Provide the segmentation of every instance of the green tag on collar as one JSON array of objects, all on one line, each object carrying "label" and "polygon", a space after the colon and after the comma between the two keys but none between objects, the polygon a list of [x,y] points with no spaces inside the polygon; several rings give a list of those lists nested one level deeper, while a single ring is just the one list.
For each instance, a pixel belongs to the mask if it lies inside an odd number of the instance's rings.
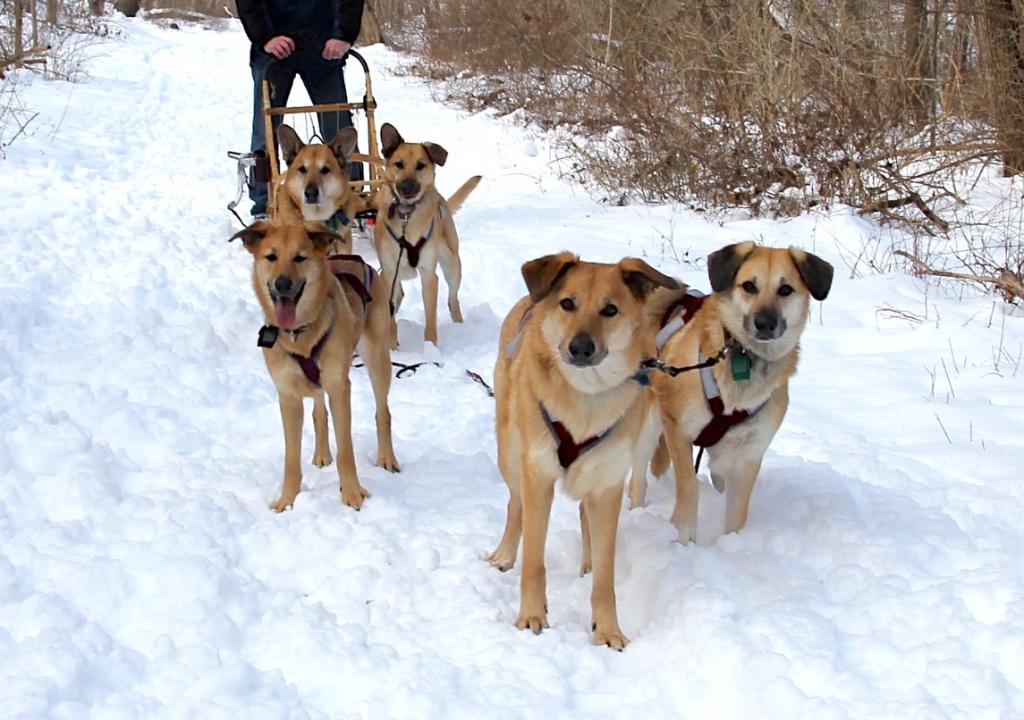
[{"label": "green tag on collar", "polygon": [[735,350],[730,354],[732,377],[735,380],[749,380],[751,376],[752,360],[748,354],[741,349]]}]

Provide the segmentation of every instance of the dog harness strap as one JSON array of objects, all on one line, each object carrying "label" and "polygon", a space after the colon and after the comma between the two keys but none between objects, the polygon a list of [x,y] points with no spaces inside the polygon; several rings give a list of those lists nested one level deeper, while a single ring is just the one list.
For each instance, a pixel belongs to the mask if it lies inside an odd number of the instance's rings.
[{"label": "dog harness strap", "polygon": [[[397,214],[400,220],[407,221],[412,215],[416,208],[416,203],[409,205],[401,205],[396,201],[389,206],[388,215],[388,219],[393,219]],[[401,212],[401,208],[406,208],[405,212]]]},{"label": "dog harness strap", "polygon": [[[755,415],[767,404],[767,400],[752,410],[739,410],[726,414],[720,391],[711,367],[705,367],[700,370],[702,387],[710,410],[712,414],[712,419],[702,430],[694,441],[694,445],[702,448],[714,446],[723,438],[730,429]],[[703,355],[699,357],[703,362]]]},{"label": "dog harness strap", "polygon": [[[683,296],[667,309],[661,321],[662,328],[656,336],[656,347],[660,351],[671,337],[691,320],[703,304],[706,296],[697,289],[689,289]],[[676,314],[681,309],[680,314]]]},{"label": "dog harness strap", "polygon": [[345,272],[334,273],[339,282],[347,283],[359,296],[363,304],[364,311],[372,300],[370,289],[377,275],[376,271],[365,262],[360,255],[344,254],[337,254],[327,257],[328,261],[342,261],[358,263],[362,269],[361,278],[351,273]]},{"label": "dog harness strap", "polygon": [[388,232],[399,246],[405,249],[409,263],[412,268],[416,268],[418,265],[422,248],[431,237],[434,226],[434,221],[432,220],[425,235],[414,245],[408,242],[404,234],[400,236],[393,231],[390,225],[386,225]]},{"label": "dog harness strap", "polygon": [[320,369],[317,363],[317,360],[331,332],[331,328],[328,329],[321,338],[314,346],[311,351],[310,356],[306,357],[295,353],[289,353],[293,360],[298,364],[309,381],[318,387],[320,386]]},{"label": "dog harness strap", "polygon": [[525,326],[531,315],[535,305],[531,304],[525,310],[520,320],[517,334],[513,338],[506,346],[506,352],[509,356],[513,355],[525,331]]},{"label": "dog harness strap", "polygon": [[711,421],[706,425],[694,441],[694,445],[701,447],[711,447],[718,443],[732,427],[743,422],[750,417],[751,413],[745,410],[738,410],[726,415],[724,409],[724,404],[720,397],[708,398],[708,404],[713,416]]},{"label": "dog harness strap", "polygon": [[563,469],[567,469],[585,452],[591,449],[607,437],[615,429],[617,422],[600,434],[591,437],[577,444],[567,429],[562,423],[552,418],[541,402],[540,409],[545,422],[557,443],[557,453],[560,464]]}]

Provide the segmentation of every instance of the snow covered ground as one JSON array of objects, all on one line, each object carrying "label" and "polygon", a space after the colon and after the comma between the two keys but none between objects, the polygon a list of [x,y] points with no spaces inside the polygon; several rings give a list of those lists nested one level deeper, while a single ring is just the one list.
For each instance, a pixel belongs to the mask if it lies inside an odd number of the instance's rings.
[{"label": "snow covered ground", "polygon": [[[279,488],[284,453],[276,397],[254,341],[261,319],[248,282],[249,254],[224,241],[237,227],[223,208],[235,188],[225,150],[247,146],[251,89],[243,34],[124,22],[124,36],[93,49],[86,83],[33,82],[24,98],[42,114],[0,162],[0,252],[0,716],[18,718],[622,717],[801,718],[1024,718],[1024,490],[1024,372],[1013,367],[1024,340],[1024,316],[993,299],[896,275],[852,278],[843,260],[878,228],[844,209],[786,221],[710,219],[673,207],[603,207],[557,177],[545,137],[486,114],[470,115],[433,103],[426,85],[390,73],[402,60],[381,48],[370,48],[382,121],[392,121],[407,138],[439,142],[451,152],[439,182],[448,193],[475,172],[486,178],[461,212],[465,325],[440,324],[440,349],[424,348],[418,288],[401,312],[402,360],[444,360],[392,385],[396,449],[404,471],[395,477],[373,467],[372,398],[365,374],[354,375],[354,435],[361,479],[373,496],[358,515],[340,504],[335,469],[304,465],[304,488],[292,511],[278,515],[267,509]],[[619,617],[632,644],[621,654],[589,644],[589,578],[577,578],[580,544],[575,505],[563,496],[556,501],[548,546],[550,630],[539,636],[515,630],[519,570],[501,575],[481,559],[500,538],[507,494],[495,465],[492,401],[463,374],[466,367],[490,376],[500,318],[523,292],[518,267],[526,259],[565,248],[605,262],[636,253],[697,287],[708,287],[702,265],[678,261],[745,238],[808,248],[837,264],[837,284],[808,327],[790,412],[764,463],[746,529],[722,537],[723,499],[703,486],[699,545],[673,543],[670,482],[653,481],[648,508],[622,512],[617,559]]]}]

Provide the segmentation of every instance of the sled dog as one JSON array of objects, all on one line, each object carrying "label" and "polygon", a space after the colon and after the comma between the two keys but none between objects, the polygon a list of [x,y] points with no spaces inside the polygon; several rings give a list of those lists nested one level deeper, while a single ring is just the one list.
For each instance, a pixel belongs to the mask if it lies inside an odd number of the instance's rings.
[{"label": "sled dog", "polygon": [[594,643],[621,649],[628,643],[618,624],[614,587],[614,551],[624,483],[646,406],[641,397],[648,392],[637,372],[643,358],[652,356],[655,324],[644,309],[655,287],[677,288],[677,283],[634,257],[612,264],[581,262],[575,254],[565,252],[529,261],[521,269],[529,294],[516,304],[502,324],[495,375],[496,421],[499,466],[510,492],[505,529],[499,544],[488,560],[502,571],[514,566],[521,536],[523,544],[520,609],[514,625],[538,633],[548,626],[544,551],[555,481],[562,477],[565,492],[580,502],[584,550],[583,574],[593,567],[592,626]]},{"label": "sled dog", "polygon": [[352,127],[343,128],[328,144],[305,144],[290,126],[283,124],[278,127],[278,139],[287,166],[275,198],[275,221],[281,224],[300,224],[304,221],[322,222],[341,237],[329,250],[334,253],[352,253],[352,225],[357,212],[365,208],[365,202],[349,185],[348,158],[357,147],[357,131]]},{"label": "sled dog", "polygon": [[259,333],[265,361],[278,393],[285,440],[285,466],[281,495],[271,508],[279,512],[291,506],[301,487],[300,463],[303,398],[314,397],[315,448],[312,463],[320,468],[331,463],[324,393],[328,397],[339,459],[337,467],[343,503],[358,510],[369,495],[357,478],[351,431],[351,387],[349,375],[353,354],[357,348],[369,374],[375,399],[379,466],[395,473],[399,468],[393,449],[388,395],[391,379],[385,287],[356,256],[326,257],[327,250],[339,237],[318,224],[276,225],[258,221],[234,235],[253,256],[253,286],[267,323]]},{"label": "sled dog", "polygon": [[708,273],[713,293],[693,306],[693,292],[676,291],[664,317],[668,324],[657,337],[661,361],[670,366],[689,366],[716,358],[720,361],[703,369],[674,376],[653,372],[651,379],[655,392],[649,396],[645,424],[638,443],[629,491],[631,508],[644,505],[648,464],[657,475],[666,469],[664,456],[650,463],[662,435],[675,474],[676,498],[672,519],[682,543],[695,541],[698,512],[698,484],[691,450],[695,445],[708,449],[710,475],[717,490],[726,492],[726,532],[736,532],[746,524],[750,497],[766,450],[784,418],[789,399],[788,384],[797,367],[800,338],[807,321],[811,299],[825,300],[832,284],[833,268],[829,263],[798,248],[779,249],[756,246],[752,241],[724,247],[708,256]]},{"label": "sled dog", "polygon": [[[444,148],[432,142],[407,143],[391,124],[385,123],[380,130],[382,151],[386,164],[384,175],[386,182],[378,194],[374,243],[382,269],[382,278],[389,290],[393,315],[397,312],[403,298],[402,281],[420,274],[425,314],[424,340],[437,344],[437,312],[438,280],[436,270],[439,264],[448,286],[448,309],[453,322],[462,323],[462,315],[458,298],[461,276],[458,239],[453,216],[480,181],[481,176],[472,176],[446,201],[435,188],[435,168],[444,165],[448,154]],[[397,347],[397,325],[392,322],[392,348]]]}]

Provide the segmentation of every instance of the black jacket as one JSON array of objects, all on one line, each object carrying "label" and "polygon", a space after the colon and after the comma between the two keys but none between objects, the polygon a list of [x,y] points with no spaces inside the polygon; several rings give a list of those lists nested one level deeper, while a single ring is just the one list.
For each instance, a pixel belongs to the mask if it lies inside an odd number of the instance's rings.
[{"label": "black jacket", "polygon": [[359,33],[362,18],[363,0],[236,0],[237,11],[247,35],[255,48],[262,49],[266,42],[278,35],[290,36],[299,47],[314,45],[320,46],[329,39],[336,39],[354,43]]}]

